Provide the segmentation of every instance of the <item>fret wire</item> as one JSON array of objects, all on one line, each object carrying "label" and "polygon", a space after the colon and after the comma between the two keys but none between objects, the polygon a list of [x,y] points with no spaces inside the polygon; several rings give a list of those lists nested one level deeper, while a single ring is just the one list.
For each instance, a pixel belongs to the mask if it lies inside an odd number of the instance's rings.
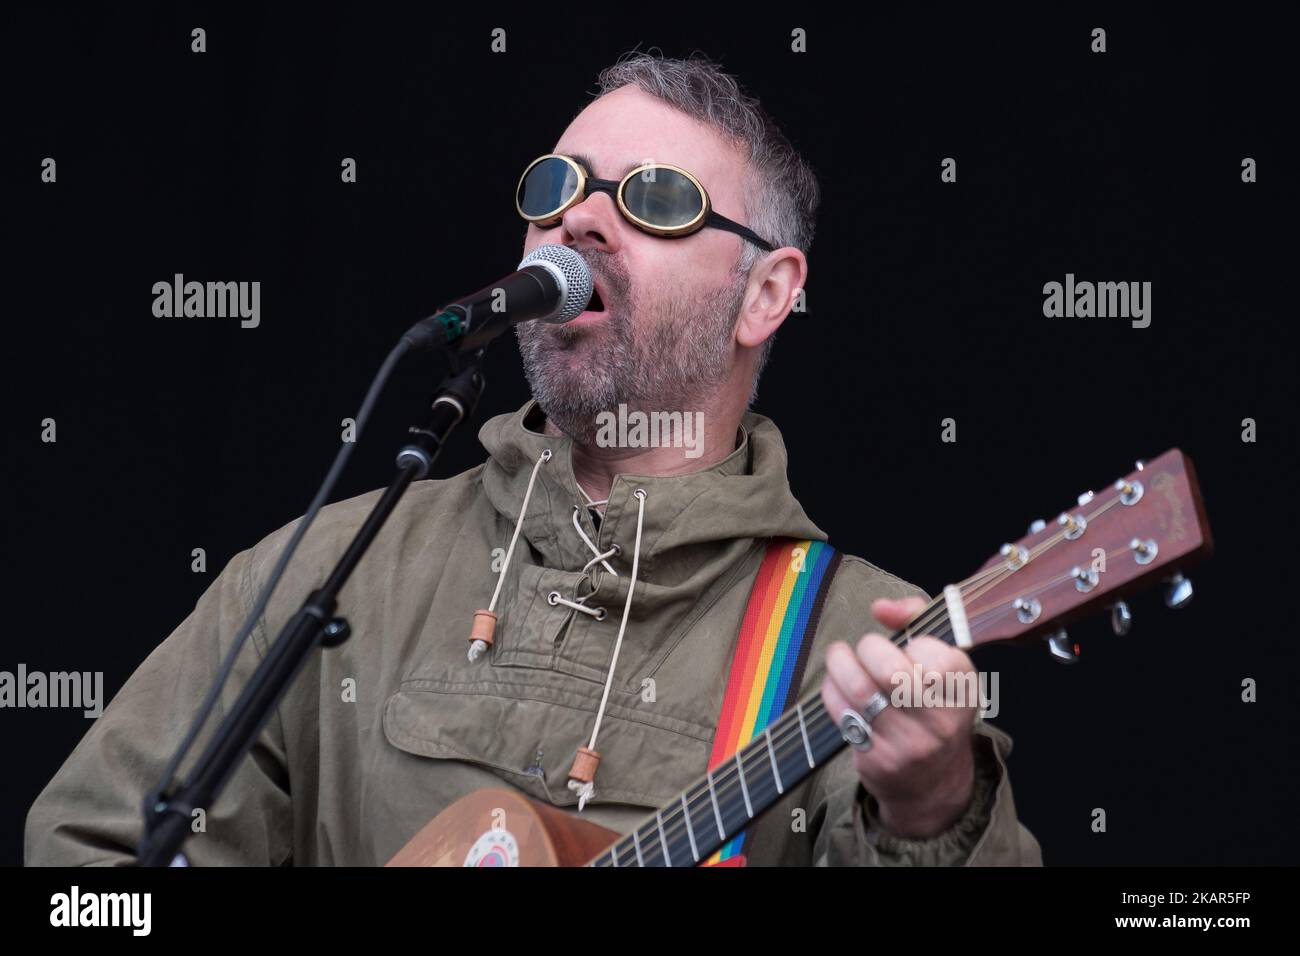
[{"label": "fret wire", "polygon": [[655,831],[655,823],[653,818],[648,822],[648,826],[651,832],[648,836],[644,833],[638,834],[642,841],[642,849],[646,862],[643,866],[664,865],[665,861],[661,860],[657,863],[655,862],[658,851],[658,842]]},{"label": "fret wire", "polygon": [[780,772],[775,753],[772,746],[772,739],[769,725],[764,731],[764,735],[766,740],[768,753],[771,763],[775,782],[778,795],[784,795],[784,786],[780,776]]},{"label": "fret wire", "polygon": [[803,742],[810,770],[815,768],[816,764],[813,756],[807,733],[801,702],[796,702],[796,712],[798,719]]},{"label": "fret wire", "polygon": [[748,787],[744,774],[744,769],[742,757],[743,749],[737,751],[735,755],[735,762],[737,769],[739,781],[745,804],[747,816],[752,820],[754,816],[754,812],[750,799]]},{"label": "fret wire", "polygon": [[711,800],[719,835],[719,840],[725,840],[726,836],[719,809],[715,786],[712,775],[711,769],[706,775],[708,792]]},{"label": "fret wire", "polygon": [[672,866],[672,860],[664,831],[661,811],[656,811],[657,828],[661,846],[663,850],[665,863],[670,867]]},{"label": "fret wire", "polygon": [[695,862],[698,863],[700,859],[690,815],[690,810],[686,800],[685,793],[681,794],[681,800],[683,811],[683,815],[691,848],[692,856]]}]

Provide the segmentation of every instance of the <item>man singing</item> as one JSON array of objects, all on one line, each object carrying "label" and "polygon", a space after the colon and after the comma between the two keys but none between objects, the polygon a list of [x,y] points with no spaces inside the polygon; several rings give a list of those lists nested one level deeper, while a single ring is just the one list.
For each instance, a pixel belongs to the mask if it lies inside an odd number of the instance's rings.
[{"label": "man singing", "polygon": [[[774,721],[788,702],[819,690],[828,715],[846,715],[857,741],[780,796],[725,852],[751,865],[1038,865],[1038,843],[1018,822],[1005,763],[1010,738],[977,719],[978,700],[962,706],[891,706],[896,673],[972,674],[964,652],[930,636],[897,646],[879,633],[900,629],[926,605],[920,591],[862,559],[833,552],[787,487],[785,446],[775,423],[748,410],[775,334],[803,290],[820,188],[811,170],[759,105],[713,63],[634,55],[601,73],[599,94],[519,179],[515,203],[528,224],[524,252],[546,243],[571,247],[589,263],[597,289],[588,310],[569,324],[516,327],[532,402],[481,427],[487,462],[460,475],[413,484],[341,594],[354,636],[340,647],[314,654],[213,807],[201,808],[184,849],[193,865],[373,865],[385,863],[427,822],[464,794],[503,785],[625,834]],[[161,773],[293,529],[289,525],[232,559],[179,628],[142,663],[36,801],[27,818],[26,859],[31,864],[127,864],[141,837],[143,795]],[[226,710],[283,624],[328,573],[375,501],[377,492],[324,508],[304,540],[222,694]],[[609,426],[638,417],[676,423],[665,440],[647,440],[646,429]],[[816,589],[815,614],[795,614],[791,597]],[[661,843],[646,862],[695,863]]]}]

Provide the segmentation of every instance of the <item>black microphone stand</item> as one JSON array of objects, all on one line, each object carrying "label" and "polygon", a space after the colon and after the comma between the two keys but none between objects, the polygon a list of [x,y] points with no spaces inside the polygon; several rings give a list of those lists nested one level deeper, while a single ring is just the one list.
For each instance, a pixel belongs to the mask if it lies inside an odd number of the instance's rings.
[{"label": "black microphone stand", "polygon": [[164,792],[172,781],[162,780],[146,802],[144,834],[136,855],[139,866],[189,865],[178,851],[190,831],[192,811],[211,806],[316,646],[331,648],[347,640],[351,632],[347,620],[335,614],[339,592],[412,481],[426,477],[454,427],[473,413],[486,387],[479,364],[484,350],[478,349],[469,359],[448,351],[451,369],[441,385],[423,425],[409,429],[410,439],[397,455],[398,472],[371,511],[324,584],[309,595],[298,612],[284,626],[232,708],[223,719],[187,781],[170,794]]}]

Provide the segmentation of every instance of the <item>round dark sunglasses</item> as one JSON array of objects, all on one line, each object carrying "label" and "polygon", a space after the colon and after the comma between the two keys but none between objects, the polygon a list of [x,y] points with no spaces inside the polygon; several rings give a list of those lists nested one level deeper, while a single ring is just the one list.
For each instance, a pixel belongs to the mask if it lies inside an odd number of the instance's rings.
[{"label": "round dark sunglasses", "polygon": [[531,162],[521,177],[517,188],[516,207],[522,218],[543,228],[557,227],[567,210],[593,192],[607,192],[614,197],[620,213],[635,227],[650,234],[667,238],[683,237],[706,227],[719,228],[733,233],[769,252],[773,251],[773,246],[746,227],[712,211],[708,193],[695,177],[681,167],[660,163],[645,164],[631,170],[619,181],[592,178],[582,163],[573,157],[560,154],[546,154]]}]

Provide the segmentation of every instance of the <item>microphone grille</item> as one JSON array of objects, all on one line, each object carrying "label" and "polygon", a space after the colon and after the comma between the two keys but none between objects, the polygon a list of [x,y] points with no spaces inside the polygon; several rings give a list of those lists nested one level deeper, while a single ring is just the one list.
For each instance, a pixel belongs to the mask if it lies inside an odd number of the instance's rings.
[{"label": "microphone grille", "polygon": [[587,264],[580,254],[568,247],[555,244],[546,244],[533,249],[519,264],[519,269],[534,265],[548,266],[561,288],[561,300],[559,309],[549,318],[542,320],[551,323],[565,323],[575,318],[585,310],[591,299],[593,288],[593,279]]}]

